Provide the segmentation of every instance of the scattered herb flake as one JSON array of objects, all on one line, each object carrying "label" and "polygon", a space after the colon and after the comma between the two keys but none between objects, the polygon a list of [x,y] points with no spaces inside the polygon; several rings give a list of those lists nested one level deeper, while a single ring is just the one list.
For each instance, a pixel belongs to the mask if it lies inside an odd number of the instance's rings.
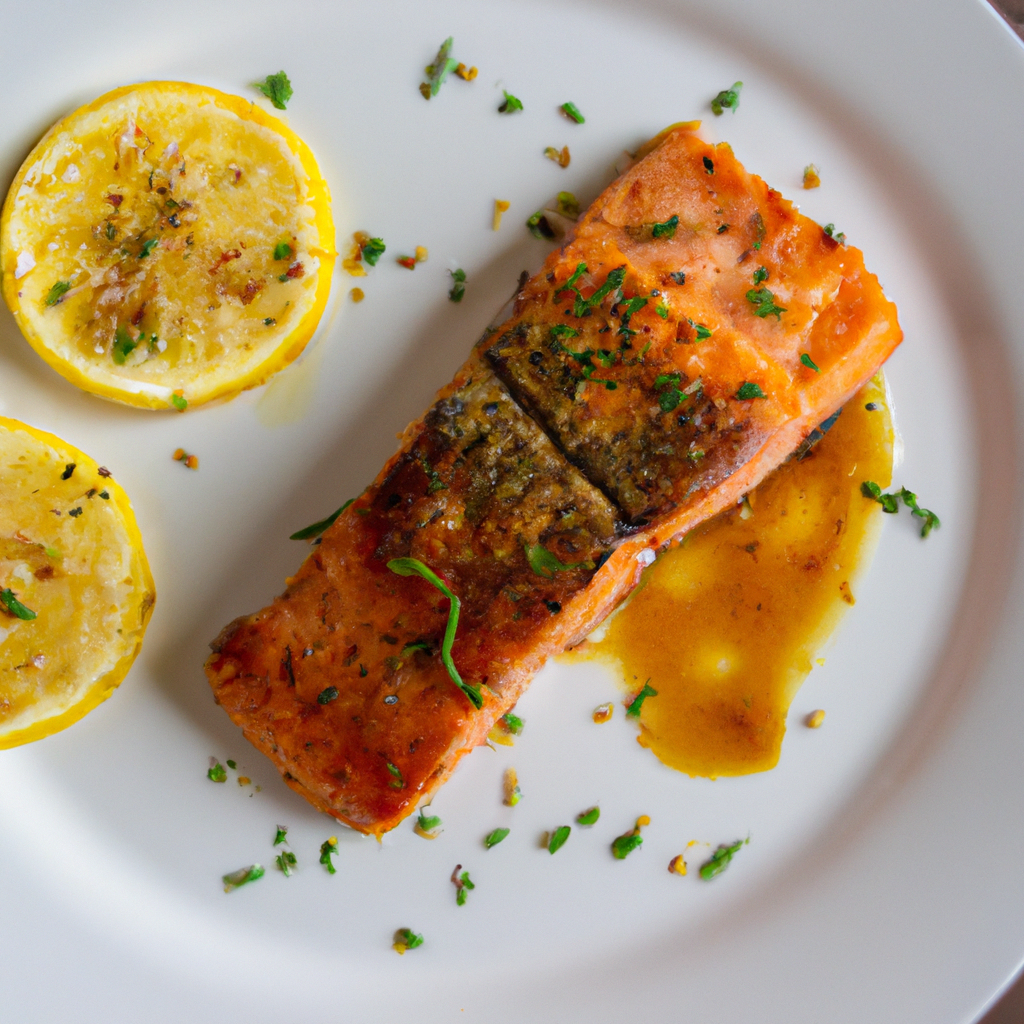
[{"label": "scattered herb flake", "polygon": [[768,280],[769,276],[769,271],[763,266],[759,266],[753,275],[753,283],[756,285]]},{"label": "scattered herb flake", "polygon": [[186,410],[188,406],[188,402],[180,391],[174,391],[171,396],[171,403],[177,410],[182,412]]},{"label": "scattered herb flake", "polygon": [[119,325],[115,331],[115,340],[112,349],[112,356],[113,362],[117,365],[124,365],[128,357],[139,344],[139,340],[132,338],[125,327]]},{"label": "scattered herb flake", "polygon": [[218,760],[207,772],[208,779],[216,783],[225,783],[227,780],[227,773],[223,765]]},{"label": "scattered herb flake", "polygon": [[337,699],[339,692],[336,686],[331,685],[322,690],[317,697],[318,704],[322,705],[326,705]]},{"label": "scattered herb flake", "polygon": [[222,880],[225,892],[230,892],[242,886],[259,879],[265,874],[265,870],[260,864],[254,864],[250,866],[222,876]]},{"label": "scattered herb flake", "polygon": [[585,124],[585,118],[575,104],[567,101],[560,106],[560,109],[566,117],[578,124]]},{"label": "scattered herb flake", "polygon": [[524,723],[522,719],[508,711],[501,719],[505,724],[508,731],[514,735],[521,735],[524,727]]},{"label": "scattered herb flake", "polygon": [[846,245],[846,237],[844,232],[835,232],[834,224],[830,223],[823,228],[826,235],[835,240],[842,245]]},{"label": "scattered herb flake", "polygon": [[237,769],[237,765],[235,761],[229,758],[226,762],[227,766],[233,770]]},{"label": "scattered herb flake", "polygon": [[337,853],[337,848],[338,842],[337,837],[332,836],[321,845],[319,863],[325,865],[329,874],[336,874],[336,869],[332,860],[332,856]]},{"label": "scattered herb flake", "polygon": [[422,808],[418,815],[417,822],[418,828],[424,832],[430,832],[440,827],[442,823],[442,819],[436,815],[426,815]]},{"label": "scattered herb flake", "polygon": [[484,840],[484,844],[487,849],[491,848],[502,842],[510,833],[510,829],[505,827],[500,827],[495,829],[486,836]]},{"label": "scattered herb flake", "polygon": [[725,871],[734,856],[749,840],[739,840],[730,846],[720,845],[705,864],[700,867],[699,875],[704,880],[710,880]]},{"label": "scattered herb flake", "polygon": [[468,891],[475,889],[475,885],[471,880],[468,871],[461,871],[462,865],[458,864],[454,870],[451,877],[452,883],[456,886],[457,894],[456,902],[458,906],[463,906],[466,901]]},{"label": "scattered herb flake", "polygon": [[311,539],[319,536],[328,529],[347,508],[352,505],[355,499],[349,499],[336,511],[325,519],[304,528],[291,535],[289,539],[296,540],[302,540]]},{"label": "scattered herb flake", "polygon": [[657,222],[652,225],[652,235],[656,238],[665,238],[670,239],[674,237],[678,226],[679,220],[678,215],[674,215],[664,222]]},{"label": "scattered herb flake", "polygon": [[611,847],[615,859],[624,859],[632,852],[642,845],[643,839],[640,834],[641,828],[649,824],[651,819],[644,815],[637,819],[634,829],[618,837],[612,842]]},{"label": "scattered herb flake", "polygon": [[775,302],[775,295],[768,289],[763,287],[756,289],[751,289],[746,292],[746,299],[755,307],[753,311],[755,315],[761,318],[765,318],[771,315],[775,315],[777,319],[781,320],[781,313],[786,311],[786,307],[778,306]]},{"label": "scattered herb flake", "polygon": [[292,246],[288,242],[282,241],[275,245],[273,252],[273,260],[278,261],[291,260],[294,253]]},{"label": "scattered herb flake", "polygon": [[753,382],[744,382],[736,392],[735,399],[743,401],[767,397],[758,384]]},{"label": "scattered herb flake", "polygon": [[44,300],[45,307],[51,307],[60,303],[63,297],[71,288],[71,281],[57,281],[50,288]]},{"label": "scattered herb flake", "polygon": [[562,562],[540,543],[534,545],[525,545],[526,556],[531,569],[535,574],[551,580],[556,572],[567,571],[580,567],[590,567],[591,563],[587,562],[566,564]]},{"label": "scattered herb flake", "polygon": [[734,113],[738,109],[739,101],[739,94],[743,85],[742,81],[737,81],[728,89],[720,91],[712,100],[710,105],[714,116],[720,116],[725,109],[732,109]]},{"label": "scattered herb flake", "polygon": [[428,80],[419,86],[420,94],[427,100],[436,95],[449,74],[458,69],[458,62],[451,58],[450,54],[453,42],[453,37],[449,36],[441,45],[433,64],[427,66],[425,70]]},{"label": "scattered herb flake", "polygon": [[696,341],[706,340],[712,336],[713,331],[704,324],[695,322],[688,318],[687,323],[695,330]]},{"label": "scattered herb flake", "polygon": [[595,806],[577,816],[577,823],[583,826],[589,826],[595,824],[599,819],[600,815],[600,811],[599,807]]},{"label": "scattered herb flake", "polygon": [[671,278],[677,285],[681,285],[685,284],[686,276],[685,272],[681,271],[673,272],[669,274]]},{"label": "scattered herb flake", "polygon": [[807,352],[801,354],[800,361],[803,365],[816,372],[821,373],[820,369]]},{"label": "scattered herb flake", "polygon": [[383,240],[378,237],[372,237],[360,245],[360,250],[363,260],[371,266],[376,266],[380,257],[386,250],[386,246]]},{"label": "scattered herb flake", "polygon": [[419,575],[448,598],[450,603],[448,620],[441,650],[442,661],[450,677],[477,709],[482,708],[483,700],[479,686],[474,686],[463,681],[452,659],[451,650],[455,638],[461,606],[461,601],[436,574],[418,559],[406,557],[389,560],[386,567],[397,575],[404,576]]},{"label": "scattered herb flake", "polygon": [[627,716],[639,718],[643,704],[647,698],[658,694],[657,690],[650,686],[650,679],[648,679],[641,690],[629,705],[626,712]]},{"label": "scattered herb flake", "polygon": [[287,827],[278,825],[276,829],[276,833],[273,845],[276,846],[287,842]]},{"label": "scattered herb flake", "polygon": [[503,90],[504,96],[504,101],[498,108],[498,113],[510,113],[523,110],[523,104],[519,99],[505,90]]},{"label": "scattered herb flake", "polygon": [[449,300],[455,303],[460,303],[464,297],[465,291],[466,274],[462,268],[449,272],[453,280],[453,285],[448,294]]},{"label": "scattered herb flake", "polygon": [[546,218],[543,210],[538,210],[526,221],[526,225],[535,238],[546,239],[555,239],[555,233]]},{"label": "scattered herb flake", "polygon": [[881,503],[884,512],[897,514],[901,498],[913,515],[924,520],[921,530],[921,538],[927,537],[933,529],[939,528],[941,524],[939,517],[933,512],[919,506],[916,494],[903,487],[896,493],[883,493],[878,484],[872,481],[864,481],[861,486],[862,495]]},{"label": "scattered herb flake", "polygon": [[291,876],[297,863],[296,855],[290,851],[283,851],[274,859],[279,870],[287,877]]},{"label": "scattered herb flake", "polygon": [[705,170],[707,174],[712,175],[714,174],[714,163],[708,156],[704,156],[702,159]]},{"label": "scattered herb flake", "polygon": [[566,842],[571,832],[571,827],[567,825],[563,825],[556,829],[550,836],[547,846],[549,853],[553,854],[559,850]]},{"label": "scattered herb flake", "polygon": [[62,481],[70,479],[76,468],[76,463],[70,463],[66,464],[65,468],[60,477]]},{"label": "scattered herb flake", "polygon": [[293,90],[287,74],[282,70],[274,74],[270,74],[260,83],[255,83],[255,87],[268,98],[276,109],[284,110],[293,95]]},{"label": "scattered herb flake", "polygon": [[405,952],[423,945],[424,941],[423,935],[414,932],[407,928],[402,928],[397,930],[394,936],[393,947],[400,955],[404,955]]},{"label": "scattered herb flake", "polygon": [[386,766],[388,771],[392,778],[389,783],[389,787],[395,789],[401,789],[405,788],[405,784],[404,779],[400,770],[397,766],[386,760]]}]

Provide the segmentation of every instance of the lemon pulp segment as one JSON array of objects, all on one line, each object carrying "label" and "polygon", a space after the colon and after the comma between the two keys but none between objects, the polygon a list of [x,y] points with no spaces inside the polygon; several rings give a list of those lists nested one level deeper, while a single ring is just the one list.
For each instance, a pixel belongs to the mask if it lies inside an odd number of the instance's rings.
[{"label": "lemon pulp segment", "polygon": [[54,125],[28,156],[12,184],[0,220],[0,258],[4,296],[27,339],[45,360],[76,385],[103,397],[150,408],[193,406],[256,386],[301,354],[324,310],[336,253],[328,190],[310,150],[288,127],[249,101],[190,83],[154,82],[113,90]]},{"label": "lemon pulp segment", "polygon": [[90,458],[54,436],[0,416],[0,749],[38,739],[71,725],[111,694],[126,674],[140,647],[156,595],[130,502],[122,489]]}]

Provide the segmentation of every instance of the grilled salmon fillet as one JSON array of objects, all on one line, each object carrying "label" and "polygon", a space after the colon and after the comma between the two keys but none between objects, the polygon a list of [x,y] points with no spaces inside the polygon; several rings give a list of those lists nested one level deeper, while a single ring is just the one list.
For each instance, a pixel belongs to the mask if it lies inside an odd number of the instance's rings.
[{"label": "grilled salmon fillet", "polygon": [[[574,232],[517,295],[510,319],[485,337],[424,416],[406,428],[399,449],[364,493],[340,516],[270,607],[228,625],[213,644],[206,670],[217,700],[299,794],[356,830],[378,835],[392,828],[433,792],[518,698],[546,659],[585,637],[637,583],[643,567],[695,525],[739,500],[868,380],[902,339],[895,311],[856,249],[840,243],[739,164],[728,145],[702,142],[692,122],[662,132],[581,218]],[[387,567],[394,558],[413,558],[430,568],[462,602],[462,613],[452,655],[465,686],[458,686],[439,657],[450,601],[423,577],[398,575]]]}]

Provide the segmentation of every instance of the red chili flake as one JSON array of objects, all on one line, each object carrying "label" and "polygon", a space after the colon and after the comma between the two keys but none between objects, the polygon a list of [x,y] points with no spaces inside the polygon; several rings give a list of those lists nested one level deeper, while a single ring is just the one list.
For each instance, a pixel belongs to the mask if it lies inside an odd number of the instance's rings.
[{"label": "red chili flake", "polygon": [[303,264],[301,262],[295,261],[288,269],[284,275],[288,278],[295,279],[303,277],[305,272]]},{"label": "red chili flake", "polygon": [[107,202],[115,208],[117,208],[122,204],[124,196],[112,193],[105,197]]},{"label": "red chili flake", "polygon": [[416,261],[414,257],[404,256],[397,258],[397,263],[406,268],[411,270],[415,269]]}]

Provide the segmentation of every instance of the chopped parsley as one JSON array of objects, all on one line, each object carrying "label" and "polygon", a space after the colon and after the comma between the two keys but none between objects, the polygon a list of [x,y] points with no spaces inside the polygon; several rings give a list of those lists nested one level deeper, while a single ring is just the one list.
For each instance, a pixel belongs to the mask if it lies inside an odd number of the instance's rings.
[{"label": "chopped parsley", "polygon": [[641,828],[649,823],[649,817],[641,816],[637,821],[634,829],[616,838],[611,845],[613,856],[617,859],[624,859],[632,852],[642,845],[643,839],[640,834]]},{"label": "chopped parsley", "polygon": [[459,871],[462,865],[458,865],[453,873],[452,880],[456,887],[457,893],[456,901],[458,906],[463,906],[466,902],[468,891],[475,889],[475,885],[471,880],[468,871],[462,871],[460,876]]},{"label": "chopped parsley", "polygon": [[429,640],[417,640],[405,644],[401,653],[403,657],[418,651],[423,651],[429,654],[433,652],[433,646]]},{"label": "chopped parsley", "polygon": [[519,99],[505,90],[503,90],[504,96],[504,101],[498,108],[498,113],[510,113],[523,110],[523,104]]},{"label": "chopped parsley", "polygon": [[717,233],[720,234],[725,233],[729,228],[730,224],[724,223],[718,226]]},{"label": "chopped parsley", "polygon": [[235,761],[229,758],[226,762],[227,766],[233,770],[237,769],[237,765]]},{"label": "chopped parsley", "polygon": [[514,735],[521,735],[524,727],[524,723],[522,719],[510,712],[502,716],[501,721],[505,723],[505,726],[510,733]]},{"label": "chopped parsley", "polygon": [[753,283],[756,285],[768,280],[769,274],[768,270],[763,266],[759,266],[753,275]]},{"label": "chopped parsley", "polygon": [[933,512],[919,506],[916,494],[903,487],[896,493],[883,493],[878,484],[872,481],[864,481],[861,486],[862,494],[866,497],[874,500],[881,504],[885,513],[898,513],[900,499],[911,510],[912,515],[924,520],[921,530],[921,538],[927,537],[933,529],[939,528],[941,524],[939,517]]},{"label": "chopped parsley", "polygon": [[430,832],[441,826],[442,820],[439,816],[433,815],[427,816],[422,808],[418,815],[417,822],[418,828],[424,832]]},{"label": "chopped parsley", "polygon": [[731,845],[720,845],[705,864],[700,867],[699,875],[704,880],[710,880],[725,871],[734,856],[750,839],[738,841]]},{"label": "chopped parsley", "polygon": [[560,191],[556,197],[556,203],[557,211],[564,216],[571,219],[578,219],[580,212],[580,206],[579,201],[575,195],[568,191]]},{"label": "chopped parsley", "polygon": [[383,240],[378,237],[372,237],[365,242],[361,244],[360,249],[361,254],[364,261],[371,266],[376,266],[380,257],[386,250],[386,246]]},{"label": "chopped parsley", "polygon": [[450,73],[457,70],[458,62],[451,58],[450,54],[453,42],[453,37],[449,36],[441,45],[433,64],[427,66],[425,70],[428,80],[420,84],[419,89],[423,97],[427,100],[438,94],[440,88]]},{"label": "chopped parsley", "polygon": [[276,831],[276,833],[273,845],[276,846],[287,842],[287,827],[278,825]]},{"label": "chopped parsley", "polygon": [[703,165],[707,174],[712,175],[714,174],[714,163],[707,155],[702,158]]},{"label": "chopped parsley", "polygon": [[682,270],[677,272],[673,272],[669,274],[670,277],[677,285],[681,285],[685,284],[686,278],[686,274]]},{"label": "chopped parsley", "polygon": [[705,325],[689,319],[686,322],[695,330],[696,341],[706,340],[712,336],[713,331]]},{"label": "chopped parsley", "polygon": [[138,258],[141,259],[148,257],[153,251],[159,243],[159,237],[148,239],[148,240],[144,242],[140,251]]},{"label": "chopped parsley", "polygon": [[679,220],[678,215],[674,215],[664,222],[655,222],[652,226],[652,235],[656,238],[665,238],[670,239],[674,237],[678,226]]},{"label": "chopped parsley", "polygon": [[835,232],[835,227],[833,223],[829,223],[823,229],[826,235],[843,245],[846,245],[846,237],[844,232]]},{"label": "chopped parsley", "polygon": [[81,507],[77,507],[68,511],[68,515],[72,517],[72,518],[76,518],[81,515],[83,511]]},{"label": "chopped parsley", "polygon": [[526,221],[526,225],[535,238],[546,239],[555,239],[555,233],[544,214],[544,210],[538,210]]},{"label": "chopped parsley", "polygon": [[71,288],[71,281],[57,281],[50,288],[44,300],[45,307],[51,307],[60,303],[63,297]]},{"label": "chopped parsley", "polygon": [[186,410],[188,406],[188,400],[179,392],[177,391],[172,393],[171,398],[171,403],[177,410],[182,412]]},{"label": "chopped parsley", "polygon": [[388,771],[392,778],[389,783],[389,787],[395,789],[401,789],[405,788],[405,784],[404,779],[400,770],[397,766],[386,760],[386,766]]},{"label": "chopped parsley", "polygon": [[501,827],[495,829],[485,837],[484,842],[485,847],[489,849],[495,846],[504,840],[510,834],[510,829],[505,827]]},{"label": "chopped parsley", "polygon": [[393,947],[399,954],[403,954],[407,951],[423,945],[424,939],[422,934],[415,933],[407,928],[401,928],[396,931],[394,938]]},{"label": "chopped parsley", "polygon": [[292,247],[288,242],[282,241],[277,243],[273,251],[273,259],[276,261],[290,260],[295,253]]},{"label": "chopped parsley", "polygon": [[287,74],[282,70],[274,74],[267,75],[263,82],[254,84],[256,88],[268,98],[276,109],[284,110],[293,95],[293,90]]},{"label": "chopped parsley", "polygon": [[621,288],[624,281],[626,266],[618,267],[609,272],[603,284],[588,298],[584,298],[575,284],[582,274],[587,272],[587,267],[585,263],[580,263],[572,275],[561,288],[556,291],[555,298],[566,290],[574,293],[575,298],[572,315],[578,318],[584,316],[593,308],[599,306],[608,294]]},{"label": "chopped parsley", "polygon": [[337,510],[325,519],[304,528],[291,535],[289,539],[296,540],[304,540],[314,538],[319,536],[328,529],[347,508],[352,505],[355,499],[349,499]]},{"label": "chopped parsley", "polygon": [[336,837],[330,837],[321,845],[319,863],[325,865],[329,874],[336,874],[336,869],[332,860],[332,856],[337,853],[337,849],[338,841]]},{"label": "chopped parsley", "polygon": [[821,373],[820,369],[807,352],[801,354],[800,361],[803,365],[816,372]]},{"label": "chopped parsley", "polygon": [[639,717],[643,704],[647,698],[658,694],[657,690],[650,686],[650,679],[648,679],[641,690],[628,706],[626,712],[627,716],[635,717]]},{"label": "chopped parsley", "polygon": [[465,271],[460,268],[454,271],[449,271],[453,281],[453,285],[448,294],[449,300],[455,303],[460,303],[464,297],[466,277]]},{"label": "chopped parsley", "polygon": [[659,303],[655,308],[656,314],[663,319],[668,319],[669,310],[668,306],[663,303]]},{"label": "chopped parsley", "polygon": [[734,113],[738,109],[739,101],[739,94],[743,85],[742,81],[737,81],[728,89],[720,91],[712,100],[710,105],[714,116],[720,116],[725,109],[732,109]]},{"label": "chopped parsley", "polygon": [[223,765],[218,760],[207,772],[207,778],[216,783],[225,783],[227,780],[227,773]]},{"label": "chopped parsley", "polygon": [[662,411],[667,413],[674,411],[685,397],[684,393],[678,386],[681,381],[681,375],[677,373],[659,375],[655,381],[655,389],[661,389],[658,397],[659,405]]},{"label": "chopped parsley", "polygon": [[567,825],[563,825],[556,829],[550,836],[547,847],[550,854],[556,853],[566,842],[571,832],[571,827]]},{"label": "chopped parsley", "polygon": [[317,699],[317,703],[321,705],[326,705],[336,700],[339,694],[338,688],[332,685],[327,687],[318,694]]},{"label": "chopped parsley", "polygon": [[265,870],[260,864],[254,864],[234,872],[221,876],[225,892],[230,892],[242,886],[259,879],[265,874]]},{"label": "chopped parsley", "polygon": [[448,620],[441,650],[442,661],[451,679],[477,709],[482,708],[483,700],[479,686],[474,686],[463,681],[452,659],[451,652],[456,633],[461,605],[461,601],[436,574],[422,562],[415,558],[405,557],[387,561],[387,568],[398,575],[403,576],[419,575],[448,598],[450,603]]},{"label": "chopped parsley", "polygon": [[76,468],[76,463],[68,463],[63,471],[60,478],[62,481],[70,479]]},{"label": "chopped parsley", "polygon": [[735,397],[738,400],[743,401],[767,397],[758,384],[753,382],[744,382],[737,391]]},{"label": "chopped parsley", "polygon": [[113,362],[117,365],[124,365],[128,357],[139,344],[139,340],[132,338],[125,327],[119,325],[116,329],[115,334],[115,340],[112,349],[112,356]]},{"label": "chopped parsley", "polygon": [[595,824],[599,819],[600,815],[600,811],[599,807],[595,806],[577,816],[577,823],[583,826],[589,826]]},{"label": "chopped parsley", "polygon": [[290,851],[283,851],[274,859],[278,868],[286,877],[290,877],[297,862],[296,855]]},{"label": "chopped parsley", "polygon": [[560,106],[560,110],[570,119],[578,124],[585,124],[585,118],[575,104],[571,102],[565,102]]},{"label": "chopped parsley", "polygon": [[534,545],[525,545],[526,557],[531,569],[536,575],[549,579],[553,579],[556,572],[567,571],[581,567],[590,567],[593,563],[587,562],[564,564],[546,548],[541,543]]},{"label": "chopped parsley", "polygon": [[778,306],[775,302],[775,295],[769,289],[762,287],[746,291],[746,299],[755,307],[753,311],[755,315],[761,318],[765,318],[771,315],[775,315],[777,319],[781,320],[781,312],[786,312],[786,307]]}]

